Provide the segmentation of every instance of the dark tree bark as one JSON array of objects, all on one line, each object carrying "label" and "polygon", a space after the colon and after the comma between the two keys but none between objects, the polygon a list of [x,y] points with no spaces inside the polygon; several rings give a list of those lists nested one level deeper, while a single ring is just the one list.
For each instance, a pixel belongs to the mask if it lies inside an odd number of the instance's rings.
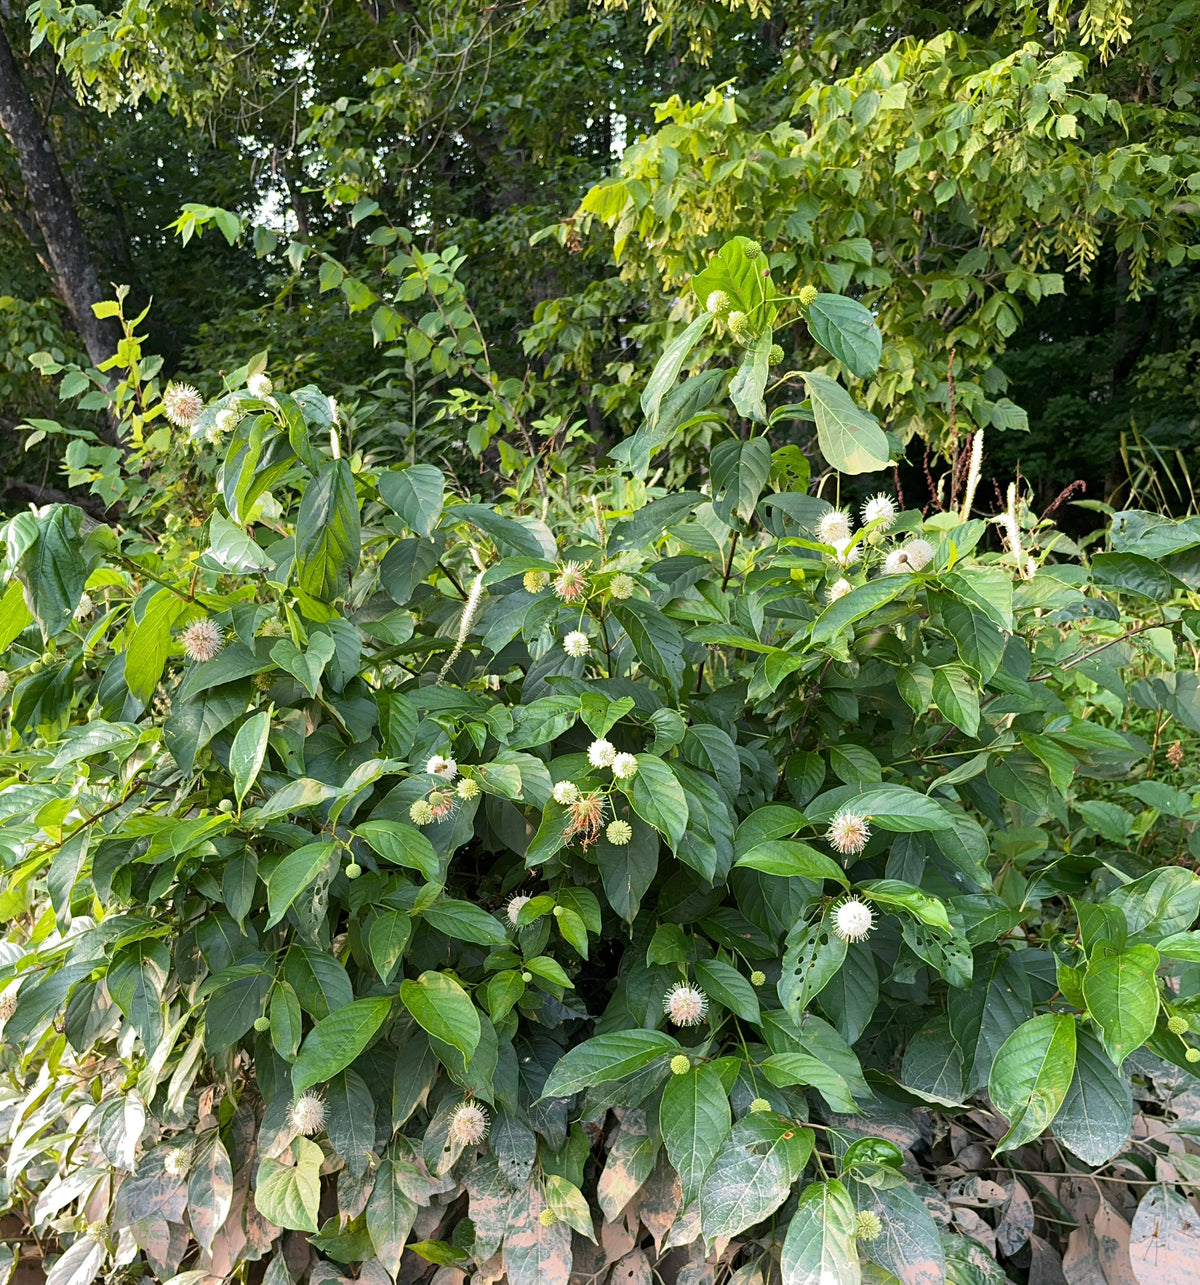
[{"label": "dark tree bark", "polygon": [[69,312],[93,364],[98,366],[114,354],[121,334],[115,319],[97,319],[90,306],[105,297],[86,236],[79,220],[73,197],[63,177],[54,149],[23,79],[4,32],[0,28],[0,124],[13,147],[28,202],[20,221],[28,236],[34,231],[29,223],[35,224],[41,240],[30,240]]}]

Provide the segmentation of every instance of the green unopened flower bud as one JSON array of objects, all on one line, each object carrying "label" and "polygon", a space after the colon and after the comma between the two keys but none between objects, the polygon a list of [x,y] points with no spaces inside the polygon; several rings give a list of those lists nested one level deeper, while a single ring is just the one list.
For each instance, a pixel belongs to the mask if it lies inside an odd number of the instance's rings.
[{"label": "green unopened flower bud", "polygon": [[548,1228],[554,1226],[558,1220],[557,1216],[553,1210],[547,1208],[542,1210],[538,1217],[539,1223],[544,1227]]},{"label": "green unopened flower bud", "polygon": [[743,332],[748,326],[748,319],[746,313],[739,311],[733,311],[729,313],[727,320],[730,330],[736,336]]},{"label": "green unopened flower bud", "polygon": [[228,798],[222,798],[217,805],[218,811],[226,814],[231,813],[234,809],[234,802]]},{"label": "green unopened flower bud", "polygon": [[673,1056],[670,1062],[670,1066],[671,1072],[675,1075],[682,1075],[687,1073],[690,1069],[691,1064],[689,1058],[684,1054],[678,1054]]},{"label": "green unopened flower bud", "polygon": [[1200,1049],[1190,1047],[1186,1050],[1185,1057],[1186,1061],[1190,1063],[1200,1062]]},{"label": "green unopened flower bud", "polygon": [[362,866],[356,862],[352,862],[345,867],[345,874],[348,880],[357,880],[362,874]]},{"label": "green unopened flower bud", "polygon": [[268,1031],[270,1027],[270,1018],[265,1015],[261,1015],[255,1019],[253,1025],[255,1030],[260,1033]]},{"label": "green unopened flower bud", "polygon": [[48,650],[43,653],[41,658],[43,665],[50,665],[54,663],[56,659],[55,652]]},{"label": "green unopened flower bud", "polygon": [[802,306],[807,307],[816,301],[819,293],[815,286],[808,284],[801,288],[798,298]]},{"label": "green unopened flower bud", "polygon": [[532,980],[533,974],[526,970],[521,973],[521,978],[523,982],[527,984]]},{"label": "green unopened flower bud", "polygon": [[773,344],[769,353],[769,362],[772,367],[783,362],[785,354],[783,348],[777,344]]},{"label": "green unopened flower bud", "polygon": [[752,262],[758,259],[762,254],[762,247],[757,241],[749,240],[743,245],[743,252],[746,259]]},{"label": "green unopened flower bud", "polygon": [[29,664],[28,669],[31,674],[35,674],[41,671],[43,667],[42,662],[36,659]]},{"label": "green unopened flower bud", "polygon": [[564,908],[561,906],[555,906],[552,913],[556,918],[561,917],[564,912]]},{"label": "green unopened flower bud", "polygon": [[769,1101],[763,1098],[755,1098],[750,1105],[750,1111],[753,1113],[761,1113],[771,1111],[771,1105]]},{"label": "green unopened flower bud", "polygon": [[1187,1032],[1189,1028],[1189,1024],[1187,1019],[1180,1015],[1172,1015],[1168,1018],[1167,1025],[1168,1029],[1172,1034],[1181,1035]]},{"label": "green unopened flower bud", "polygon": [[879,1237],[883,1230],[880,1218],[874,1211],[861,1210],[856,1213],[856,1234],[859,1239],[872,1241]]},{"label": "green unopened flower bud", "polygon": [[709,293],[706,302],[706,309],[710,314],[719,315],[727,311],[730,306],[730,299],[725,291],[718,289]]},{"label": "green unopened flower bud", "polygon": [[765,973],[760,970],[755,970],[751,972],[750,980],[753,986],[758,987],[764,985],[767,979]]}]

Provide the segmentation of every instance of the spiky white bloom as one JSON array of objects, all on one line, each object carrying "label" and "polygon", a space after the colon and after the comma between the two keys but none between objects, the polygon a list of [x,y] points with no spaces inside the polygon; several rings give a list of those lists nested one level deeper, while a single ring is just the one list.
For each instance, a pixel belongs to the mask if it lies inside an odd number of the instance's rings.
[{"label": "spiky white bloom", "polygon": [[531,899],[528,895],[516,894],[510,898],[506,906],[506,916],[509,923],[512,927],[517,927],[520,913],[524,906],[528,904]]},{"label": "spiky white bloom", "polygon": [[5,1022],[13,1016],[17,1008],[17,998],[15,994],[7,994],[0,998],[0,1023]]},{"label": "spiky white bloom", "polygon": [[911,568],[908,563],[907,555],[903,549],[897,549],[888,553],[885,558],[882,570],[884,575],[894,575],[911,572]]},{"label": "spiky white bloom", "polygon": [[727,319],[727,323],[730,329],[735,335],[747,327],[748,323],[748,318],[746,314],[739,310],[734,310],[729,313]]},{"label": "spiky white bloom", "polygon": [[589,761],[592,766],[598,768],[611,767],[616,757],[617,751],[610,741],[604,738],[598,738],[592,742],[587,752]]},{"label": "spiky white bloom", "polygon": [[703,990],[687,983],[676,983],[664,995],[664,1013],[673,1024],[680,1026],[698,1026],[704,1019],[708,1009],[708,998]]},{"label": "spiky white bloom", "polygon": [[590,644],[587,634],[580,630],[575,630],[566,634],[563,640],[563,649],[570,658],[582,658],[588,655],[590,651]]},{"label": "spiky white bloom", "polygon": [[706,310],[713,315],[718,315],[728,310],[730,305],[729,296],[725,291],[718,289],[710,292],[706,300]]},{"label": "spiky white bloom", "polygon": [[455,792],[459,799],[468,802],[476,798],[481,792],[481,787],[476,779],[465,777],[458,781]]},{"label": "spiky white bloom", "polygon": [[834,916],[834,930],[841,939],[848,942],[864,941],[874,926],[874,914],[867,904],[855,897],[846,897],[837,907]]},{"label": "spiky white bloom", "polygon": [[562,806],[567,806],[576,800],[579,796],[579,788],[574,782],[565,780],[555,783],[552,792],[552,796],[555,802]]},{"label": "spiky white bloom", "polygon": [[180,383],[169,383],[162,396],[163,411],[170,422],[179,428],[189,428],[196,422],[203,410],[204,402],[198,390],[191,385]]},{"label": "spiky white bloom", "polygon": [[273,391],[273,382],[266,374],[260,372],[250,376],[247,382],[247,389],[252,396],[262,399],[270,396]]},{"label": "spiky white bloom", "polygon": [[605,835],[608,842],[614,846],[627,846],[634,835],[631,825],[627,822],[619,819],[611,822],[606,828]]},{"label": "spiky white bloom", "polygon": [[550,583],[551,576],[546,570],[533,569],[524,573],[523,580],[523,585],[526,591],[535,594],[544,590]]},{"label": "spiky white bloom", "polygon": [[454,759],[440,755],[434,755],[427,761],[425,769],[426,773],[437,776],[447,781],[452,781],[458,776],[458,765]]},{"label": "spiky white bloom", "polygon": [[836,539],[832,542],[835,552],[835,558],[840,568],[846,568],[858,562],[861,556],[861,546],[856,543],[852,544],[851,539]]},{"label": "spiky white bloom", "polygon": [[204,618],[191,622],[183,631],[181,639],[186,656],[192,661],[201,663],[213,660],[222,650],[223,640],[220,630],[210,619]]},{"label": "spiky white bloom", "polygon": [[489,1127],[489,1118],[485,1109],[473,1100],[459,1105],[452,1115],[449,1128],[449,1136],[460,1146],[475,1146],[483,1142],[487,1135]]},{"label": "spiky white bloom", "polygon": [[215,418],[215,426],[220,434],[231,432],[236,428],[242,417],[240,412],[232,408],[227,408],[220,411]]},{"label": "spiky white bloom", "polygon": [[880,525],[879,530],[887,530],[894,522],[897,512],[893,498],[883,493],[879,493],[865,502],[862,507],[861,512],[863,523],[868,524],[879,521]]},{"label": "spiky white bloom", "polygon": [[851,535],[851,528],[848,513],[838,509],[831,509],[822,516],[817,527],[817,535],[820,542],[829,545],[835,545],[839,541],[848,541]]},{"label": "spiky white bloom", "polygon": [[826,595],[828,602],[832,603],[843,597],[852,591],[852,586],[850,582],[844,578],[841,578],[827,588]]},{"label": "spiky white bloom", "polygon": [[421,798],[413,802],[409,811],[410,820],[416,825],[421,826],[427,825],[433,822],[435,818],[433,809],[427,799]]},{"label": "spiky white bloom", "polygon": [[91,597],[85,592],[81,596],[78,604],[73,613],[73,619],[76,621],[82,621],[92,614],[95,609],[95,604]]},{"label": "spiky white bloom", "polygon": [[914,538],[903,547],[911,570],[918,572],[922,570],[932,561],[934,554],[934,548],[929,542],[921,538]]},{"label": "spiky white bloom", "polygon": [[614,777],[623,780],[631,779],[637,774],[638,768],[637,756],[629,753],[619,753],[614,757],[611,766]]},{"label": "spiky white bloom", "polygon": [[864,849],[870,836],[870,828],[865,816],[847,811],[839,814],[832,819],[825,838],[835,850],[844,855],[857,854]]},{"label": "spiky white bloom", "polygon": [[619,573],[611,580],[610,591],[613,598],[619,600],[627,600],[633,597],[636,587],[636,583],[632,577],[624,573]]},{"label": "spiky white bloom", "polygon": [[310,1137],[321,1131],[325,1124],[326,1112],[324,1101],[317,1093],[309,1091],[304,1093],[293,1102],[289,1115],[289,1123],[300,1134]]},{"label": "spiky white bloom", "polygon": [[578,601],[585,596],[587,583],[582,565],[573,561],[565,564],[553,581],[553,591],[560,600],[570,602]]},{"label": "spiky white bloom", "polygon": [[164,1155],[163,1168],[165,1173],[173,1177],[185,1177],[190,1168],[191,1155],[189,1149],[185,1147],[173,1147]]}]

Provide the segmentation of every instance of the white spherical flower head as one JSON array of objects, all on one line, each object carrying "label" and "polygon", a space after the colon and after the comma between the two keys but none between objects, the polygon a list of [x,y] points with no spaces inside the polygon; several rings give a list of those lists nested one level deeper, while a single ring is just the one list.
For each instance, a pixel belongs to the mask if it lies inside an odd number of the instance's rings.
[{"label": "white spherical flower head", "polygon": [[455,790],[457,797],[462,800],[468,802],[478,797],[481,792],[481,787],[476,779],[465,777],[458,781]]},{"label": "white spherical flower head", "polygon": [[15,994],[10,994],[0,997],[0,1023],[6,1022],[13,1016],[17,1008],[17,998]]},{"label": "white spherical flower head", "polygon": [[833,509],[823,515],[817,526],[817,535],[820,542],[829,545],[835,545],[839,541],[848,541],[851,535],[851,528],[848,514],[838,509]]},{"label": "white spherical flower head", "polygon": [[706,310],[713,315],[718,315],[727,311],[730,306],[730,299],[726,292],[720,289],[709,292],[706,301]]},{"label": "white spherical flower head", "polygon": [[597,738],[590,746],[587,753],[590,764],[594,767],[599,768],[611,767],[617,755],[615,747],[606,738]]},{"label": "white spherical flower head", "polygon": [[78,604],[73,613],[73,619],[76,621],[83,621],[93,613],[95,609],[95,604],[91,597],[85,592],[81,596]]},{"label": "white spherical flower head", "polygon": [[636,583],[632,577],[624,573],[620,573],[612,578],[610,585],[610,591],[613,598],[624,601],[633,597],[636,587]]},{"label": "white spherical flower head", "polygon": [[841,578],[827,588],[826,593],[827,600],[831,603],[835,602],[852,591],[852,586],[848,580]]},{"label": "white spherical flower head", "polygon": [[708,1008],[708,999],[704,991],[697,987],[686,983],[676,983],[667,992],[664,998],[664,1012],[671,1022],[678,1026],[698,1026],[705,1018]]},{"label": "white spherical flower head", "polygon": [[185,1177],[190,1167],[190,1154],[188,1149],[184,1147],[173,1147],[165,1155],[163,1165],[164,1172],[173,1177]]},{"label": "white spherical flower head", "polygon": [[203,400],[197,389],[191,385],[179,383],[169,383],[162,396],[163,410],[168,420],[177,427],[189,428],[196,422],[203,410]]},{"label": "white spherical flower head", "polygon": [[273,388],[273,384],[270,378],[265,374],[260,372],[250,376],[247,382],[247,388],[251,395],[257,398],[265,398],[271,395]]},{"label": "white spherical flower head", "polygon": [[413,801],[409,811],[410,819],[415,825],[422,826],[432,823],[435,819],[432,807],[426,798],[421,798]]},{"label": "white spherical flower head", "polygon": [[614,758],[611,765],[614,776],[618,779],[625,780],[632,779],[638,773],[638,762],[635,755],[628,753],[619,753]]},{"label": "white spherical flower head", "polygon": [[846,568],[858,562],[861,556],[861,547],[857,544],[851,544],[850,538],[845,539],[837,539],[832,542],[835,552],[836,561],[840,567]]},{"label": "white spherical flower head", "polygon": [[625,846],[629,844],[633,836],[632,826],[628,822],[619,819],[613,821],[606,827],[605,836],[608,842],[614,846]]},{"label": "white spherical flower head", "polygon": [[232,408],[227,408],[222,410],[217,414],[215,423],[221,433],[231,432],[236,428],[242,417],[240,411]]},{"label": "white spherical flower head", "polygon": [[519,927],[519,915],[524,906],[528,904],[530,900],[529,895],[516,894],[508,901],[505,913],[511,927]]},{"label": "white spherical flower head", "polygon": [[934,555],[934,547],[924,539],[916,538],[906,544],[903,551],[906,555],[910,568],[914,571],[918,572],[924,569],[931,561]]},{"label": "white spherical flower head", "polygon": [[461,1146],[476,1146],[483,1142],[487,1135],[489,1127],[489,1118],[485,1109],[475,1101],[461,1103],[450,1118],[449,1135],[453,1141]]},{"label": "white spherical flower head", "polygon": [[567,655],[573,658],[582,658],[588,655],[590,651],[590,644],[587,634],[579,630],[575,630],[566,634],[563,640],[563,648]]},{"label": "white spherical flower head", "polygon": [[201,663],[213,660],[223,648],[223,638],[217,625],[207,618],[193,621],[183,631],[181,639],[186,656],[192,661]]},{"label": "white spherical flower head", "polygon": [[842,855],[854,855],[860,853],[865,847],[870,835],[870,828],[865,817],[856,813],[842,812],[832,820],[826,838],[832,847]]},{"label": "white spherical flower head", "polygon": [[841,939],[848,942],[857,942],[865,939],[874,926],[874,914],[867,904],[852,895],[843,900],[836,908],[834,918],[834,930]]},{"label": "white spherical flower head", "polygon": [[580,793],[578,786],[572,781],[559,781],[553,786],[552,795],[555,802],[562,806],[568,806],[578,798]]},{"label": "white spherical flower head", "polygon": [[895,503],[890,496],[880,493],[871,498],[864,503],[861,510],[862,519],[864,524],[869,524],[880,521],[880,530],[886,530],[893,524],[897,512]]},{"label": "white spherical flower head", "polygon": [[429,774],[435,775],[447,781],[452,781],[458,776],[458,767],[455,760],[441,755],[434,755],[427,762],[425,771]]},{"label": "white spherical flower head", "polygon": [[912,569],[909,564],[907,555],[902,548],[888,553],[883,563],[883,574],[892,575],[909,573]]},{"label": "white spherical flower head", "polygon": [[294,1101],[289,1114],[289,1122],[296,1131],[306,1137],[310,1137],[321,1131],[325,1124],[326,1114],[325,1104],[318,1094],[310,1091],[304,1093]]}]

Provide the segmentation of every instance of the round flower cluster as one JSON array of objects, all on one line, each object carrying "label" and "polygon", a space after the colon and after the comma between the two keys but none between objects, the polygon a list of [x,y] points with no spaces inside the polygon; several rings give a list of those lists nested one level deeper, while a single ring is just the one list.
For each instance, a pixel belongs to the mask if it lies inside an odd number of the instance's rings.
[{"label": "round flower cluster", "polygon": [[458,765],[454,759],[440,755],[434,755],[427,761],[425,769],[426,773],[440,777],[449,782],[453,781],[458,776]]},{"label": "round flower cluster", "polygon": [[162,396],[163,411],[169,421],[176,426],[182,428],[190,428],[197,420],[203,411],[204,405],[203,399],[197,389],[191,385],[179,383],[169,383]]},{"label": "round flower cluster", "polygon": [[487,1136],[490,1123],[488,1113],[484,1107],[473,1101],[465,1101],[455,1109],[451,1117],[448,1136],[459,1146],[475,1146],[481,1144]]},{"label": "round flower cluster", "polygon": [[619,819],[611,822],[606,828],[605,835],[608,842],[614,846],[625,846],[629,844],[633,836],[632,826],[628,822]]},{"label": "round flower cluster", "polygon": [[519,926],[519,916],[522,909],[532,900],[528,895],[516,894],[511,897],[506,906],[506,917],[510,925],[515,928]]},{"label": "round flower cluster", "polygon": [[844,942],[855,942],[865,940],[874,926],[874,915],[869,906],[857,898],[850,895],[837,906],[834,917],[834,931]]},{"label": "round flower cluster", "polygon": [[191,622],[183,631],[181,639],[185,654],[191,660],[198,663],[211,661],[219,654],[223,646],[223,638],[220,630],[214,622],[205,617]]},{"label": "round flower cluster", "polygon": [[526,591],[535,594],[542,592],[549,586],[551,578],[549,573],[544,570],[535,569],[526,571],[523,577],[523,585]]},{"label": "round flower cluster", "polygon": [[856,1236],[860,1239],[867,1241],[873,1241],[881,1235],[883,1229],[882,1222],[878,1214],[869,1210],[861,1210],[856,1213]]},{"label": "round flower cluster", "polygon": [[681,1075],[685,1074],[690,1070],[691,1064],[689,1057],[685,1054],[680,1053],[673,1056],[670,1062],[670,1066],[671,1072],[675,1075]]},{"label": "round flower cluster", "polygon": [[304,1093],[293,1102],[289,1115],[289,1124],[301,1135],[311,1137],[323,1129],[326,1119],[326,1111],[323,1099],[316,1093],[309,1091]]},{"label": "round flower cluster", "polygon": [[831,821],[825,840],[842,855],[856,855],[864,849],[871,833],[867,820],[864,816],[844,810]]},{"label": "round flower cluster", "polygon": [[250,376],[247,382],[247,389],[253,397],[264,399],[270,396],[273,391],[273,384],[271,379],[264,373],[259,372]]},{"label": "round flower cluster", "polygon": [[619,573],[613,577],[610,586],[610,591],[613,598],[622,601],[632,598],[636,588],[636,583],[632,577],[625,573]]},{"label": "round flower cluster", "polygon": [[587,752],[589,761],[592,766],[598,768],[611,767],[616,757],[617,751],[610,741],[604,738],[598,738],[592,742]]},{"label": "round flower cluster", "polygon": [[730,309],[730,300],[728,295],[725,291],[718,289],[709,293],[706,300],[706,311],[713,315],[722,315]]},{"label": "round flower cluster", "polygon": [[1189,1028],[1188,1020],[1184,1017],[1177,1014],[1173,1014],[1168,1018],[1167,1023],[1168,1030],[1173,1034],[1178,1035],[1185,1034]]},{"label": "round flower cluster", "polygon": [[582,564],[572,561],[562,566],[553,581],[553,591],[558,598],[565,602],[578,602],[586,596],[587,588],[587,578]]},{"label": "round flower cluster", "polygon": [[672,1023],[678,1026],[698,1026],[704,1019],[708,1010],[708,999],[704,991],[698,987],[687,983],[676,983],[665,993],[663,1006],[665,1014]]},{"label": "round flower cluster", "polygon": [[173,1177],[185,1177],[190,1169],[191,1157],[189,1149],[185,1147],[173,1147],[166,1152],[163,1161],[163,1169],[166,1174]]},{"label": "round flower cluster", "polygon": [[760,1097],[756,1097],[750,1104],[749,1109],[751,1113],[762,1113],[771,1111],[771,1105],[769,1101]]},{"label": "round flower cluster", "polygon": [[566,634],[563,640],[563,649],[569,657],[577,659],[585,657],[590,653],[590,644],[587,634],[581,630],[575,630]]},{"label": "round flower cluster", "polygon": [[861,515],[864,525],[869,525],[876,522],[880,523],[878,529],[884,531],[888,530],[894,522],[897,515],[896,505],[893,498],[883,493],[879,493],[865,502],[861,509]]},{"label": "round flower cluster", "polygon": [[579,798],[580,792],[578,786],[573,782],[564,780],[556,782],[552,790],[552,799],[561,806],[568,806]]},{"label": "round flower cluster", "polygon": [[465,803],[477,798],[481,792],[481,787],[475,779],[463,776],[458,782],[455,789],[456,796]]},{"label": "round flower cluster", "polygon": [[817,300],[819,293],[816,287],[808,283],[800,289],[798,296],[799,301],[802,307],[809,307]]},{"label": "round flower cluster", "polygon": [[578,838],[585,848],[596,841],[604,818],[605,802],[603,796],[598,792],[594,791],[586,794],[580,794],[568,807],[568,823],[563,832],[563,837],[568,843]]},{"label": "round flower cluster", "polygon": [[901,547],[889,553],[884,562],[883,572],[888,575],[917,573],[923,570],[932,560],[934,553],[933,545],[921,538],[914,538]]}]

